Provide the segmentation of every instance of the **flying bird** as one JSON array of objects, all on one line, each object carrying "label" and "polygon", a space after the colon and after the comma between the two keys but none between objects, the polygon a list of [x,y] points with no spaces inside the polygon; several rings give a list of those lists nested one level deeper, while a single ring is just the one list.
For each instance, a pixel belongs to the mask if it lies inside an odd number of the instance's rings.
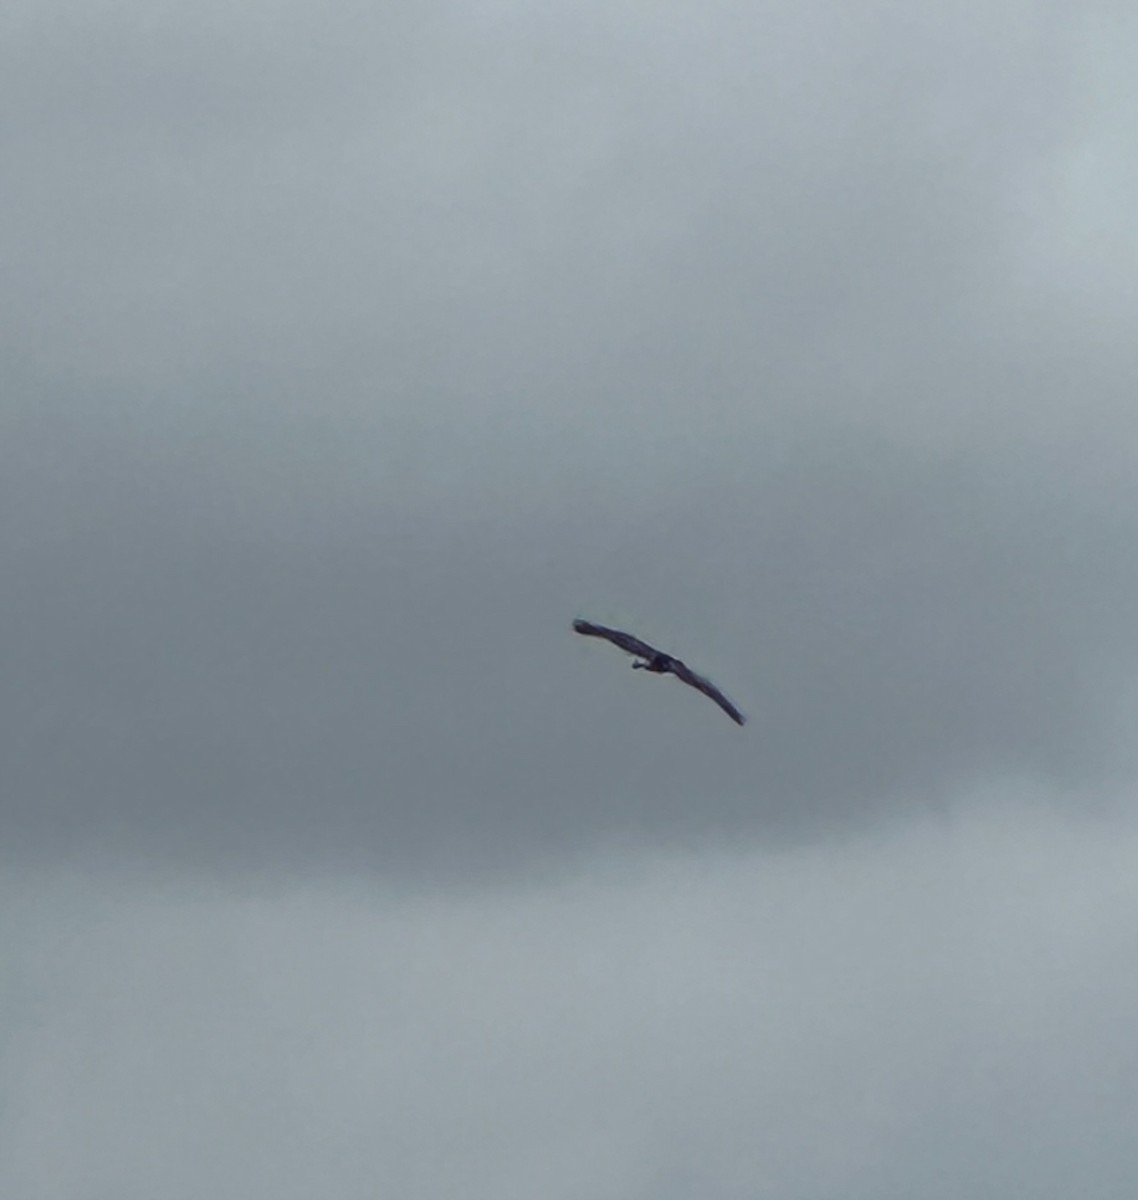
[{"label": "flying bird", "polygon": [[745,717],[724,694],[709,681],[691,670],[684,662],[658,650],[630,634],[586,621],[579,618],[573,621],[573,629],[582,635],[606,639],[638,659],[631,664],[634,669],[641,669],[658,674],[672,674],[686,684],[698,690],[711,699],[721,708],[741,727],[745,722]]}]

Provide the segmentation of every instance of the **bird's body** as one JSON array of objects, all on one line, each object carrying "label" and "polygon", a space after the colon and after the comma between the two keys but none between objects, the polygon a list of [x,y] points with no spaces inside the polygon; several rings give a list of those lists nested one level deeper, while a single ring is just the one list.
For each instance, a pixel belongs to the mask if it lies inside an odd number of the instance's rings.
[{"label": "bird's body", "polygon": [[573,621],[573,629],[582,635],[605,638],[638,659],[631,664],[634,669],[642,669],[654,674],[672,674],[685,683],[695,688],[714,701],[741,727],[747,719],[730,700],[711,682],[692,671],[683,661],[658,650],[630,634],[586,621],[579,618]]},{"label": "bird's body", "polygon": [[633,669],[643,669],[653,673],[663,674],[672,672],[675,665],[678,661],[670,656],[662,653],[656,653],[647,661],[637,661],[632,664]]}]

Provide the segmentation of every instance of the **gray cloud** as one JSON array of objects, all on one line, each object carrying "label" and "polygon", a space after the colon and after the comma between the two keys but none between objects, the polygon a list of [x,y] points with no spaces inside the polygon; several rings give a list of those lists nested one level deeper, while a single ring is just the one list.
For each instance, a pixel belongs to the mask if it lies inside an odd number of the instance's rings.
[{"label": "gray cloud", "polygon": [[406,901],[343,885],[233,892],[25,881],[6,898],[23,902],[23,946],[6,933],[6,960],[27,989],[47,992],[3,1074],[9,1112],[0,1181],[11,1193],[188,1197],[203,1194],[373,1196],[378,1188],[415,1196],[604,1195],[676,1200],[690,1196],[999,1197],[1004,1195],[1126,1197],[1134,1174],[1135,831],[1075,826],[989,794],[970,818],[785,854],[613,861],[554,887]]},{"label": "gray cloud", "polygon": [[[1138,520],[1134,350],[1135,20],[1117,6],[635,4],[175,5],[11,4],[0,49],[0,535],[4,618],[0,706],[0,1193],[66,1200],[168,1196],[607,1196],[665,1200],[1130,1197],[1134,1172],[1134,722]],[[752,718],[741,731],[703,698],[569,632],[576,614],[632,628],[719,680]]]},{"label": "gray cloud", "polygon": [[[827,832],[1009,772],[1088,782],[1116,770],[1113,715],[1132,678],[1134,359],[1113,276],[1081,273],[1074,222],[1096,196],[1098,255],[1119,235],[1118,166],[1093,153],[1113,126],[1094,89],[1122,98],[1130,86],[1100,54],[1110,10],[1074,21],[1000,6],[947,16],[816,4],[777,21],[758,10],[439,8],[307,11],[107,9],[87,26],[28,9],[4,76],[17,180],[6,201],[10,377],[2,464],[9,628],[4,709],[8,855],[146,854],[200,865],[323,862],[422,872],[572,853],[609,840]],[[702,703],[572,642],[567,621],[579,612],[627,622],[713,673],[754,717],[740,734]]]},{"label": "gray cloud", "polygon": [[[746,482],[675,487],[670,495],[619,512],[579,492],[565,512],[501,519],[470,513],[307,515],[290,532],[222,527],[229,505],[202,480],[192,508],[172,506],[161,488],[120,480],[82,532],[26,546],[10,592],[9,853],[52,844],[157,850],[180,857],[265,860],[331,853],[404,868],[574,849],[617,832],[666,837],[718,830],[780,833],[868,819],[890,798],[907,807],[976,777],[1034,771],[1068,782],[1110,775],[1112,714],[1129,681],[1134,525],[1103,496],[1041,487],[1045,475],[928,459],[853,437],[798,451]],[[567,621],[577,610],[632,624],[714,673],[753,716],[738,732],[696,695],[630,674],[622,655],[576,644]]]}]

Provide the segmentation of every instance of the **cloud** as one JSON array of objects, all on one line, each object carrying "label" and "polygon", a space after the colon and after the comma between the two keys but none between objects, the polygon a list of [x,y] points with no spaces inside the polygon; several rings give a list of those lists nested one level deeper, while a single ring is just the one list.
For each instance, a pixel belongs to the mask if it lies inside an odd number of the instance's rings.
[{"label": "cloud", "polygon": [[[396,513],[371,527],[357,515],[342,528],[224,529],[203,479],[190,506],[174,508],[153,484],[92,509],[90,530],[26,548],[10,607],[8,853],[150,853],[188,863],[366,863],[398,871],[463,871],[580,851],[614,836],[666,841],[711,835],[809,836],[929,802],[968,780],[1029,772],[1068,784],[1107,779],[1126,766],[1112,713],[1128,694],[1132,524],[1094,494],[1040,493],[1036,479],[902,456],[874,442],[817,446],[737,487],[675,488],[669,499],[612,520],[586,496],[546,524],[521,517],[505,527],[468,512]],[[716,677],[753,717],[741,732],[694,694],[631,674],[618,652],[576,642],[567,624],[578,611],[631,626]]]},{"label": "cloud", "polygon": [[559,879],[501,891],[401,897],[360,883],[216,890],[35,881],[7,888],[34,935],[7,957],[26,991],[41,994],[35,1017],[9,1038],[3,1182],[10,1191],[45,1194],[302,1196],[316,1187],[350,1197],[387,1189],[414,1196],[602,1195],[655,1197],[820,1194],[837,1197],[1035,1194],[1122,1197],[1133,1172],[1135,903],[1133,829],[1074,822],[1025,804],[1026,794],[978,797],[968,817],[796,852],[619,859]]},{"label": "cloud", "polygon": [[[406,9],[167,10],[108,4],[88,20],[61,10],[26,9],[2,87],[24,96],[6,211],[8,371],[0,479],[11,632],[5,678],[5,854],[70,860],[142,858],[197,867],[374,868],[428,878],[568,857],[611,843],[682,844],[704,837],[807,838],[877,820],[971,782],[1027,773],[1068,787],[1108,780],[1127,763],[1116,732],[1133,676],[1133,361],[1116,278],[1087,270],[1079,253],[1088,223],[1117,246],[1123,170],[1102,153],[1130,79],[1097,55],[1112,15],[1022,17],[1014,4],[941,15],[813,4],[781,16],[724,3],[703,8],[468,6]],[[753,717],[745,732],[723,727],[707,704],[571,643],[567,622],[578,613],[630,624],[718,679]]]},{"label": "cloud", "polygon": [[[119,0],[83,7],[39,1],[13,7],[0,58],[6,185],[0,204],[0,527],[5,619],[0,695],[0,1193],[43,1197],[360,1196],[835,1197],[1130,1197],[1134,1172],[1133,736],[1136,561],[1133,305],[1133,20],[1108,3],[1059,8],[701,4],[145,5]],[[571,633],[577,614],[630,628],[714,677],[751,716],[741,731],[703,698]]]}]

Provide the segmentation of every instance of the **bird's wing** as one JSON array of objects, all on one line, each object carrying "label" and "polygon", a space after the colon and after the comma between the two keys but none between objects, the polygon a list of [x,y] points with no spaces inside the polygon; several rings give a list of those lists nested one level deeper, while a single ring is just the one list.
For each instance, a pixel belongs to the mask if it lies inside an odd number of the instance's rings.
[{"label": "bird's wing", "polygon": [[655,648],[629,634],[580,619],[575,619],[572,625],[575,631],[586,636],[600,637],[609,640],[630,654],[644,657],[650,659],[659,652]]},{"label": "bird's wing", "polygon": [[695,688],[707,696],[720,706],[738,725],[742,726],[745,722],[746,718],[724,694],[708,680],[695,673],[682,662],[678,660],[673,665],[672,672],[683,682]]}]

